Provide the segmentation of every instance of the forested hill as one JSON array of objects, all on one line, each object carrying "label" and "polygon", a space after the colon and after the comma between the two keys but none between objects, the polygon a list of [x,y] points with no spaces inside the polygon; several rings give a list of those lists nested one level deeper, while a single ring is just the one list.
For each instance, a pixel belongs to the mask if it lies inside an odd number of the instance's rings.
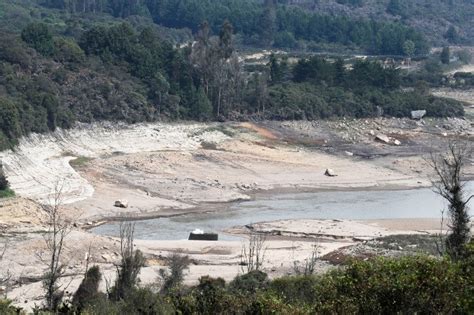
[{"label": "forested hill", "polygon": [[[39,2],[32,0],[3,0],[0,4],[0,150],[14,145],[21,136],[34,132],[46,132],[73,126],[77,121],[90,122],[105,120],[135,122],[178,119],[202,120],[289,119],[313,119],[339,117],[409,116],[411,110],[426,109],[429,116],[460,116],[464,114],[462,105],[458,102],[429,95],[425,80],[438,85],[442,78],[436,73],[409,75],[394,67],[387,67],[376,61],[332,59],[317,57],[302,58],[294,63],[284,56],[271,56],[269,62],[254,68],[245,67],[236,48],[239,44],[255,42],[256,47],[277,45],[279,36],[316,36],[297,41],[307,45],[331,44],[385,53],[402,53],[412,56],[427,49],[426,43],[419,33],[398,23],[381,23],[308,13],[301,9],[293,9],[279,5],[270,0],[263,4],[248,0],[193,1],[189,0],[51,0]],[[186,44],[176,45],[180,40]],[[189,27],[189,30],[174,27]]]},{"label": "forested hill", "polygon": [[[22,18],[33,19],[28,13],[47,16],[55,26],[64,27],[71,32],[77,25],[70,25],[77,22],[77,18],[86,19],[102,14],[104,20],[104,15],[132,20],[137,25],[149,20],[159,25],[173,29],[188,29],[195,33],[202,22],[206,20],[215,34],[226,19],[230,21],[237,36],[236,41],[241,45],[255,47],[270,47],[313,51],[318,50],[349,50],[373,54],[396,55],[405,55],[404,45],[407,41],[415,43],[414,54],[421,55],[428,53],[429,44],[419,32],[399,21],[376,21],[371,18],[363,17],[354,18],[343,15],[339,16],[307,11],[298,7],[279,3],[275,0],[103,0],[6,0],[7,4],[2,5],[8,10],[8,3],[15,4],[18,10],[32,8],[23,13]],[[16,23],[19,14],[13,10],[11,22]],[[71,21],[71,17],[75,17],[75,22]]]},{"label": "forested hill", "polygon": [[[251,45],[265,45],[272,44],[277,47],[294,48],[328,48],[320,43],[335,43],[347,46],[360,47],[371,53],[386,54],[403,54],[402,45],[405,40],[421,41],[420,32],[432,44],[440,46],[445,44],[472,43],[474,39],[474,30],[473,26],[474,4],[471,0],[33,0],[37,3],[49,8],[55,8],[74,13],[106,13],[116,17],[126,18],[130,16],[138,16],[152,19],[157,24],[173,28],[188,28],[195,31],[202,21],[207,20],[215,32],[226,18],[233,24],[236,32],[240,34],[244,43]],[[416,46],[419,53],[426,51],[426,43],[420,43]],[[399,44],[397,48],[381,42],[386,39]]]},{"label": "forested hill", "polygon": [[474,2],[471,0],[283,0],[280,2],[299,7],[312,12],[356,18],[373,18],[378,21],[399,21],[405,25],[413,27],[420,32],[434,44],[439,46],[447,44],[474,44]]}]

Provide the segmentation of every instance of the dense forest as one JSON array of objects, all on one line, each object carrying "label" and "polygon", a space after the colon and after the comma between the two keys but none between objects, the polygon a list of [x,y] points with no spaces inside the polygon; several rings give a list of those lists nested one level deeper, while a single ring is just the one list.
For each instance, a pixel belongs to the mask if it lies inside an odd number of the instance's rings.
[{"label": "dense forest", "polygon": [[200,25],[193,45],[177,48],[160,36],[156,29],[149,27],[138,30],[127,23],[120,23],[110,26],[96,25],[81,33],[78,38],[54,35],[49,26],[43,23],[32,23],[25,27],[19,36],[2,31],[0,45],[0,90],[1,122],[0,145],[6,148],[24,134],[72,127],[75,121],[123,120],[131,123],[161,119],[187,119],[204,120],[247,119],[251,117],[270,119],[313,119],[339,116],[358,117],[371,117],[384,114],[399,117],[408,116],[413,109],[425,108],[431,116],[463,116],[463,107],[457,102],[431,96],[422,91],[405,92],[401,90],[401,74],[399,70],[383,66],[375,61],[359,61],[347,66],[343,60],[329,60],[319,57],[304,59],[291,66],[286,59],[272,56],[268,64],[257,71],[246,71],[235,50],[233,25],[225,20],[217,35],[213,36],[211,27],[206,21]]},{"label": "dense forest", "polygon": [[472,44],[474,41],[474,30],[472,26],[472,16],[474,16],[474,3],[470,0],[321,0],[317,1],[313,0],[285,0],[284,3],[293,5],[311,12],[341,16],[346,16],[352,18],[373,18],[378,21],[398,21],[417,30],[437,46],[449,44]]},{"label": "dense forest", "polygon": [[282,119],[311,119],[341,117],[409,116],[411,110],[426,109],[430,116],[463,116],[463,107],[459,102],[430,96],[422,83],[437,84],[440,80],[439,70],[409,75],[392,67],[374,61],[316,57],[304,57],[295,63],[282,55],[271,55],[269,63],[252,68],[244,65],[238,51],[247,45],[254,47],[308,47],[312,45],[332,45],[375,53],[403,55],[410,57],[426,53],[429,46],[421,34],[400,22],[379,22],[369,19],[319,14],[284,1],[222,0],[218,1],[136,0],[11,0],[0,4],[0,148],[11,147],[21,135],[71,127],[77,121],[121,120],[131,123],[146,121],[178,119],[209,120]]},{"label": "dense forest", "polygon": [[225,20],[230,21],[234,27],[235,32],[240,36],[244,44],[263,47],[296,48],[315,48],[320,47],[321,43],[327,43],[358,48],[370,53],[378,54],[404,55],[403,45],[407,40],[415,43],[415,54],[427,54],[429,46],[421,34],[413,29],[395,21],[387,23],[360,18],[355,19],[344,16],[323,15],[309,12],[297,7],[281,5],[274,0],[267,0],[263,5],[257,0],[221,0],[217,1],[187,0],[141,0],[137,1],[123,0],[99,0],[95,1],[85,0],[44,0],[43,4],[49,7],[61,9],[73,13],[87,13],[104,12],[117,17],[126,18],[133,15],[150,17],[155,23],[172,28],[190,28],[194,33],[198,31],[199,24],[206,20],[216,34]]}]

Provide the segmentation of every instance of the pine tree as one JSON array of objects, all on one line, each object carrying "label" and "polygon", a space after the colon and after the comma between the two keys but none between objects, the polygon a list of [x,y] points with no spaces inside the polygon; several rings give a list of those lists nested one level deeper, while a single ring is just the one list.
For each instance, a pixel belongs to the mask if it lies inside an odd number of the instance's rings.
[{"label": "pine tree", "polygon": [[231,23],[227,20],[223,23],[223,24],[220,31],[219,38],[219,43],[220,55],[225,59],[229,59],[232,54],[234,49],[233,44],[233,27]]},{"label": "pine tree", "polygon": [[281,82],[283,75],[283,73],[280,65],[275,55],[271,53],[270,58],[269,64],[270,70],[270,79],[272,84],[275,84]]},{"label": "pine tree", "polygon": [[450,62],[450,51],[449,46],[445,46],[447,47],[444,47],[441,53],[440,58],[441,62],[444,64],[449,64]]},{"label": "pine tree", "polygon": [[395,16],[398,15],[402,16],[403,14],[403,10],[400,0],[390,0],[390,1],[387,6],[386,11],[388,13]]},{"label": "pine tree", "polygon": [[451,25],[447,31],[444,36],[449,42],[450,43],[455,44],[459,42],[459,36],[457,31],[455,27]]},{"label": "pine tree", "polygon": [[197,92],[194,116],[200,120],[208,120],[212,118],[212,109],[213,111],[212,105],[205,92],[203,87],[202,86],[198,88]]},{"label": "pine tree", "polygon": [[277,8],[276,0],[265,0],[264,5],[264,11],[261,20],[261,28],[260,35],[261,41],[263,46],[268,47],[273,45],[276,28],[276,6]]}]

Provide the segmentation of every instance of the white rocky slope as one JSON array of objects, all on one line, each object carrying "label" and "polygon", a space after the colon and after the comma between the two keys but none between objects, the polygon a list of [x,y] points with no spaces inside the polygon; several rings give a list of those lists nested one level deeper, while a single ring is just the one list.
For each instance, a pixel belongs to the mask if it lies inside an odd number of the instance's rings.
[{"label": "white rocky slope", "polygon": [[210,125],[198,124],[165,124],[159,123],[130,125],[106,123],[88,125],[82,124],[77,128],[70,130],[58,130],[53,133],[45,135],[35,134],[21,139],[20,144],[13,150],[0,152],[0,157],[12,187],[18,195],[35,199],[44,202],[48,202],[59,183],[62,188],[63,203],[72,203],[92,196],[94,188],[70,166],[69,161],[77,157],[95,158],[116,153],[129,153],[159,151],[191,150],[200,146],[202,141],[219,143],[228,137],[217,130],[208,129]]}]

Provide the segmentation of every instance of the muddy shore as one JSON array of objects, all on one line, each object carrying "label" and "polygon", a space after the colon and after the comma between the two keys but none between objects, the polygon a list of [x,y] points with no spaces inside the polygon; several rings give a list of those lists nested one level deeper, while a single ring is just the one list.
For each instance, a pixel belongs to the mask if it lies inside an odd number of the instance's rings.
[{"label": "muddy shore", "polygon": [[[0,201],[3,240],[8,240],[8,246],[0,266],[15,276],[2,288],[19,306],[30,307],[42,301],[41,279],[45,265],[39,254],[46,252],[42,235],[48,226],[41,203],[48,203],[56,182],[60,180],[64,185],[63,215],[75,226],[68,237],[64,259],[68,264],[68,271],[62,281],[71,293],[79,283],[85,268],[84,254],[91,248],[91,263],[99,265],[109,281],[113,281],[115,266],[118,259],[118,239],[111,237],[94,235],[86,230],[109,220],[139,219],[176,216],[197,212],[227,211],[231,201],[250,200],[266,195],[298,192],[403,189],[412,189],[429,186],[434,175],[424,159],[431,151],[439,152],[448,140],[461,136],[470,140],[474,132],[470,121],[461,119],[429,119],[419,122],[403,119],[352,120],[318,122],[282,122],[202,124],[148,124],[119,128],[107,125],[99,125],[46,136],[34,135],[30,138],[22,140],[17,150],[1,153],[10,180],[19,197]],[[318,220],[269,222],[254,228],[263,232],[265,228],[274,231],[269,237],[265,270],[273,277],[292,273],[293,261],[304,261],[317,243],[321,257],[346,246],[354,246],[368,239],[399,234],[427,234],[439,232],[439,219],[425,220],[382,220],[372,221]],[[222,276],[228,281],[240,272],[239,261],[242,241],[195,242],[183,241],[151,241],[137,240],[136,245],[147,257],[147,265],[140,276],[144,284],[156,282],[157,270],[165,267],[167,254],[179,251],[194,259],[185,282],[194,283],[201,275]],[[128,200],[128,208],[113,207],[117,199]],[[378,134],[388,135],[389,144],[375,140]],[[246,228],[237,227],[230,233],[248,235]],[[470,160],[465,175],[474,176],[474,168]],[[332,266],[322,260],[318,267],[320,272]],[[326,169],[332,169],[338,176],[330,177],[324,175]]]}]

